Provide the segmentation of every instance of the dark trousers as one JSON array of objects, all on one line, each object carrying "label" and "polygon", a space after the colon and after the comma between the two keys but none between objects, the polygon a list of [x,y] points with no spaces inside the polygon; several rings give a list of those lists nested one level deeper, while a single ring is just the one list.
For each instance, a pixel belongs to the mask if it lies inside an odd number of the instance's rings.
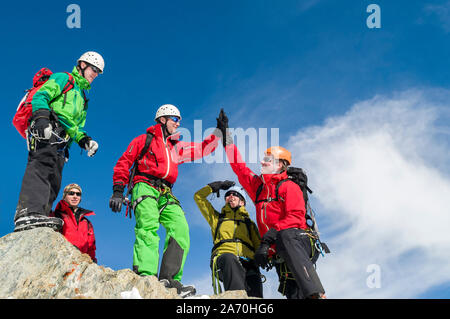
[{"label": "dark trousers", "polygon": [[219,278],[223,283],[225,291],[232,290],[246,290],[248,295],[249,296],[263,298],[263,292],[260,271],[252,262],[240,259],[235,255],[231,253],[224,253],[217,258],[217,266],[219,270]]},{"label": "dark trousers", "polygon": [[295,228],[292,228],[279,231],[276,242],[276,247],[277,253],[284,261],[284,263],[276,264],[276,268],[280,281],[280,292],[286,295],[287,299],[302,299],[310,297],[317,294],[324,294],[324,289],[313,264],[310,258],[312,254],[312,247],[310,239],[303,230]]},{"label": "dark trousers", "polygon": [[34,141],[30,139],[32,148],[29,152],[27,166],[24,174],[18,203],[14,220],[24,216],[37,215],[49,216],[54,202],[59,192],[62,178],[62,172],[67,154],[66,143],[56,144],[50,144],[58,141],[53,135],[49,141]]}]

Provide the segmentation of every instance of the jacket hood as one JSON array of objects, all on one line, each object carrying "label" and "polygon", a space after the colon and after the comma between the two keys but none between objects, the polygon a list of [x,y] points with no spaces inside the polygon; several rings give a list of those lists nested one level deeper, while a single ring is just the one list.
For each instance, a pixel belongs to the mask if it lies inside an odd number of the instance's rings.
[{"label": "jacket hood", "polygon": [[289,178],[286,171],[281,172],[283,173],[275,174],[262,174],[261,177],[263,181],[265,184],[269,184],[271,183],[276,184],[282,180]]},{"label": "jacket hood", "polygon": [[[243,216],[244,217],[250,217],[249,213],[248,212],[245,207],[246,206],[240,206],[236,211],[236,213]],[[222,214],[227,213],[234,213],[234,210],[228,205],[230,204],[227,204],[222,208],[221,212]]]},{"label": "jacket hood", "polygon": [[76,66],[75,66],[72,71],[71,73],[75,80],[75,81],[80,88],[90,90],[91,88],[90,84],[78,71]]},{"label": "jacket hood", "polygon": [[[164,138],[163,129],[162,124],[158,123],[159,124],[156,124],[147,128],[146,132],[149,133],[153,134],[155,136],[159,137]],[[175,141],[178,141],[180,137],[181,133],[179,132],[175,132],[175,133],[169,136],[168,139]]]},{"label": "jacket hood", "polygon": [[[73,211],[70,208],[69,204],[64,200],[60,200],[57,205],[55,209],[67,214],[67,213],[71,212],[73,215]],[[95,213],[93,211],[78,207],[78,210],[80,210],[82,215],[85,216],[95,215]]]}]

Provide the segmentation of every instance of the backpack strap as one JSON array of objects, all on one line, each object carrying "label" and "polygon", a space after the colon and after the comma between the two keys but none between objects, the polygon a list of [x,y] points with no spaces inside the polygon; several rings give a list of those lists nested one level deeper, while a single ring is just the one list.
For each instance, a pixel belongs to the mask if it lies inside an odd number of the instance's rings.
[{"label": "backpack strap", "polygon": [[139,156],[135,162],[135,163],[143,158],[148,151],[149,148],[154,136],[152,133],[147,132],[146,139],[144,146],[139,155]]},{"label": "backpack strap", "polygon": [[[127,192],[124,198],[128,198],[128,196],[131,192],[132,188],[134,187],[133,182],[133,180],[137,170],[138,163],[145,155],[147,153],[154,136],[152,133],[147,132],[144,146],[139,154],[139,155],[134,162],[132,167],[130,171],[129,180],[129,182],[127,188]],[[130,201],[127,202],[126,216],[128,215],[128,211],[130,207]],[[130,218],[132,217],[132,213],[131,211],[134,208],[130,209],[130,214],[129,216]]]},{"label": "backpack strap", "polygon": [[73,77],[70,73],[66,72],[63,73],[66,73],[68,76],[68,80],[66,84],[63,89],[61,94],[65,94],[69,91],[75,87],[75,82]]},{"label": "backpack strap", "polygon": [[264,184],[262,182],[259,186],[256,192],[255,200],[255,204],[262,202],[268,202],[275,201],[279,201],[279,197],[278,195],[280,186],[285,182],[291,179],[288,178],[287,179],[281,180],[277,185],[275,191],[275,198],[270,197],[267,199],[258,200],[258,198],[262,191],[263,187]]},{"label": "backpack strap", "polygon": [[[239,238],[232,238],[230,239],[224,239],[215,244],[212,249],[211,252],[212,253],[220,246],[225,243],[232,242],[241,243],[246,246],[247,246],[247,248],[254,252],[256,250],[255,249],[252,244],[245,241]],[[214,241],[216,240],[218,235],[218,231],[221,225],[225,219],[225,213],[219,213],[219,218],[214,234]],[[232,219],[236,222],[244,222],[246,226],[248,233],[250,241],[251,239],[251,219],[247,217],[245,217],[243,221]]]},{"label": "backpack strap", "polygon": [[225,214],[219,213],[219,217],[216,227],[214,234],[213,240],[215,241],[216,240],[218,235],[218,231],[220,227],[224,220],[225,216]]}]

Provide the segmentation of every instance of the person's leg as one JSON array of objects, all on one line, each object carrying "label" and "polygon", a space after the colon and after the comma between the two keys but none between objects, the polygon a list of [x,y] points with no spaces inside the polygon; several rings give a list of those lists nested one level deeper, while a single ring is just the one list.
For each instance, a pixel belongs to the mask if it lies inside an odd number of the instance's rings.
[{"label": "person's leg", "polygon": [[278,233],[276,244],[277,253],[284,259],[297,284],[303,295],[307,298],[312,296],[324,294],[324,290],[313,264],[310,260],[311,252],[311,243],[309,238],[304,231],[294,228],[282,230]]},{"label": "person's leg", "polygon": [[224,287],[224,290],[246,290],[246,280],[245,275],[246,273],[244,268],[239,261],[238,257],[231,253],[224,253],[217,258],[217,267],[220,272]]},{"label": "person's leg", "polygon": [[140,198],[143,199],[135,208],[135,217],[136,221],[135,230],[135,241],[133,249],[133,270],[140,275],[157,275],[159,259],[159,237],[157,233],[159,226],[159,211],[158,204],[156,200],[159,196],[159,192],[157,190],[145,183],[137,183],[133,189],[133,202]]},{"label": "person's leg", "polygon": [[278,292],[279,292],[288,299],[305,299],[295,280],[287,267],[285,262],[280,263],[276,263],[275,266],[279,279],[279,285]]},{"label": "person's leg", "polygon": [[164,208],[160,214],[160,223],[166,228],[166,236],[163,256],[161,264],[159,278],[162,279],[181,281],[182,278],[184,265],[190,246],[189,227],[183,211],[177,200],[169,193],[165,193],[159,201],[160,207]]},{"label": "person's leg", "polygon": [[255,297],[263,298],[263,288],[261,278],[261,274],[258,267],[254,266],[254,264],[249,262],[245,262],[243,263],[245,270],[246,268],[246,279],[245,277],[246,283],[246,288],[248,296]]},{"label": "person's leg", "polygon": [[23,177],[21,189],[14,219],[15,225],[15,231],[24,230],[42,226],[51,227],[57,230],[62,226],[62,222],[59,218],[49,217],[50,212],[54,201],[60,188],[62,174],[62,170],[64,165],[64,157],[57,152],[57,145],[52,145],[48,142],[36,142],[36,148],[29,152],[27,166]]}]

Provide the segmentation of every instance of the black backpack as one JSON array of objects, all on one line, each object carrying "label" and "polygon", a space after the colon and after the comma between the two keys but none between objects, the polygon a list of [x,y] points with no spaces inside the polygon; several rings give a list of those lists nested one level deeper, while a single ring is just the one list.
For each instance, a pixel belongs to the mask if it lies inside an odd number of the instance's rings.
[{"label": "black backpack", "polygon": [[279,201],[279,189],[283,183],[288,181],[292,181],[298,185],[303,193],[303,197],[305,205],[305,216],[306,222],[308,226],[313,234],[317,239],[316,244],[319,250],[323,255],[322,251],[326,253],[330,253],[328,246],[324,243],[320,241],[319,236],[319,231],[317,223],[315,219],[315,214],[309,204],[309,198],[308,193],[313,194],[312,190],[308,186],[308,179],[306,174],[302,168],[288,167],[287,172],[288,178],[280,181],[276,186],[275,191],[275,198],[271,198],[259,200],[258,199],[263,189],[263,183],[259,186],[256,192],[255,205],[260,202],[264,202]]}]

